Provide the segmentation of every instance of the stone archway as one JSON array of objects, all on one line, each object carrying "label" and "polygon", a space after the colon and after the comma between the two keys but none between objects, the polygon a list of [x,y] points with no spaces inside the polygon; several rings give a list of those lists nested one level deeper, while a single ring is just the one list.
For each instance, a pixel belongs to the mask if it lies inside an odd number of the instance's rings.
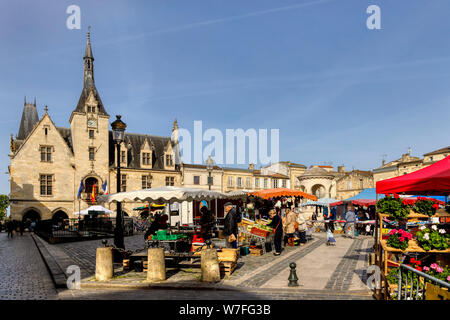
[{"label": "stone archway", "polygon": [[54,223],[62,222],[64,219],[68,219],[69,218],[67,214],[67,213],[62,210],[58,210],[53,214],[52,219]]},{"label": "stone archway", "polygon": [[326,188],[321,184],[316,184],[312,186],[311,190],[312,194],[319,198],[321,198],[325,197],[326,193]]},{"label": "stone archway", "polygon": [[91,194],[94,186],[95,186],[95,194],[98,195],[99,186],[99,182],[97,178],[93,177],[89,177],[87,178],[86,178],[84,183],[85,185],[85,191],[87,194]]},{"label": "stone archway", "polygon": [[29,208],[24,212],[22,220],[24,222],[30,221],[31,222],[37,222],[41,220],[41,216],[40,212],[36,209],[32,208]]}]

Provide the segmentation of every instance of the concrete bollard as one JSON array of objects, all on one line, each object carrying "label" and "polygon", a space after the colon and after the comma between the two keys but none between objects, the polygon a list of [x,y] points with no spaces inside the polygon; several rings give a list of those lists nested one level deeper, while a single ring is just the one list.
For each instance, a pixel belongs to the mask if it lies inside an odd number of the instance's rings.
[{"label": "concrete bollard", "polygon": [[206,282],[220,282],[220,268],[218,260],[218,257],[216,249],[205,249],[201,251],[201,281]]},{"label": "concrete bollard", "polygon": [[101,247],[96,249],[96,270],[95,274],[96,280],[101,281],[106,281],[112,279],[114,274],[113,259],[113,254],[112,247]]},{"label": "concrete bollard", "polygon": [[152,282],[155,281],[162,281],[166,280],[165,257],[163,248],[149,248],[148,251],[148,259],[147,276],[147,280]]}]

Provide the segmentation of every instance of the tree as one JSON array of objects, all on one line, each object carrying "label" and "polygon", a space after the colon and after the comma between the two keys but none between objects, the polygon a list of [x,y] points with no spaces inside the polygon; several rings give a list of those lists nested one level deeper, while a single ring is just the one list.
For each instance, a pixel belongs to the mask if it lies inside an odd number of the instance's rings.
[{"label": "tree", "polygon": [[3,219],[6,215],[6,209],[8,208],[9,204],[9,197],[6,195],[0,194],[0,220],[4,220]]}]

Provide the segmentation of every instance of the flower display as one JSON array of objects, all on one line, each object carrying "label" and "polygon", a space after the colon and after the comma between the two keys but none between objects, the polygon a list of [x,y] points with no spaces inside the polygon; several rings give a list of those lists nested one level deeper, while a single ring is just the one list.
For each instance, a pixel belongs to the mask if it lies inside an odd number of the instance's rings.
[{"label": "flower display", "polygon": [[425,273],[438,279],[444,281],[450,282],[450,268],[447,266],[443,267],[437,264],[438,263],[434,263],[429,266],[425,266],[422,268]]},{"label": "flower display", "polygon": [[413,206],[413,210],[418,213],[426,215],[431,216],[435,214],[437,209],[439,209],[439,205],[436,201],[436,200],[430,198],[418,197]]},{"label": "flower display", "polygon": [[[427,251],[434,249],[437,250],[445,250],[450,247],[450,237],[444,229],[438,229],[436,225],[434,225],[430,228],[419,229],[416,233],[418,243],[421,248]],[[432,264],[430,267],[434,270],[435,264]]]},{"label": "flower display", "polygon": [[412,238],[412,234],[408,232],[401,229],[397,230],[396,229],[392,229],[389,233],[390,238],[389,236],[387,243],[388,246],[391,247],[399,249],[404,250],[408,247],[408,243]]},{"label": "flower display", "polygon": [[383,213],[387,214],[391,217],[395,219],[403,219],[407,217],[411,209],[411,205],[406,202],[399,197],[399,196],[394,194],[393,196],[387,195],[383,199],[378,200],[377,205],[378,210]]}]

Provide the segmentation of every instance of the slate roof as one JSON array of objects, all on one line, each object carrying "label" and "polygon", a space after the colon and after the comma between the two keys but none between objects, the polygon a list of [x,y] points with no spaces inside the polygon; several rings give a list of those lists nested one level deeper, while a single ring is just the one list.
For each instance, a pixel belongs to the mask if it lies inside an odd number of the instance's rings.
[{"label": "slate roof", "polygon": [[67,128],[60,127],[56,127],[56,128],[59,132],[65,141],[72,152],[73,154],[73,146],[71,134],[71,129]]},{"label": "slate roof", "polygon": [[20,126],[17,137],[16,136],[17,140],[25,140],[29,134],[32,130],[35,124],[39,122],[39,119],[36,106],[35,104],[28,104],[28,103],[24,105]]},{"label": "slate roof", "polygon": [[[150,146],[153,150],[152,155],[152,168],[155,169],[164,170],[164,150],[170,140],[173,148],[174,145],[170,138],[161,136],[141,134],[125,133],[124,141],[128,148],[128,159],[127,168],[141,168],[140,163],[141,158],[140,151],[146,140],[147,140]],[[114,142],[112,136],[112,131],[109,131],[109,149],[110,157],[109,161],[110,165],[114,165],[115,159],[115,147]]]},{"label": "slate roof", "polygon": [[94,80],[90,81],[90,80],[85,82],[85,86],[83,88],[77,105],[73,112],[76,112],[85,113],[85,103],[88,98],[91,91],[93,91],[94,96],[98,102],[98,113],[103,115],[108,116],[108,114],[105,109],[102,101],[93,81]]},{"label": "slate roof", "polygon": [[433,155],[437,154],[446,153],[450,153],[450,146],[448,147],[443,148],[427,153],[423,155],[425,156]]}]

